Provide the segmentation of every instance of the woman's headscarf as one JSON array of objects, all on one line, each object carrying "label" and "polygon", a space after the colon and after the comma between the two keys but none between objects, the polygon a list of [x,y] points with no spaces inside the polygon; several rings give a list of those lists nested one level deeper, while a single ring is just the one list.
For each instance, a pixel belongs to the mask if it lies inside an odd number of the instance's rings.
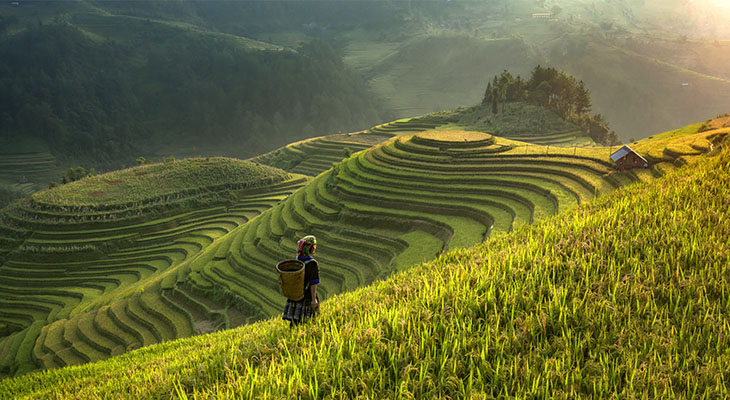
[{"label": "woman's headscarf", "polygon": [[310,257],[313,249],[316,244],[316,237],[312,235],[308,235],[300,239],[297,243],[297,257]]}]

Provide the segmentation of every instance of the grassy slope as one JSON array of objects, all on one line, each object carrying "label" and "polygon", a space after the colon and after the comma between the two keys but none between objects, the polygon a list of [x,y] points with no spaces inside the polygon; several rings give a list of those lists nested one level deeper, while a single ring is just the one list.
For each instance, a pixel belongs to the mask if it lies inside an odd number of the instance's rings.
[{"label": "grassy slope", "polygon": [[[716,115],[729,101],[727,83],[713,78],[727,79],[727,43],[693,40],[676,43],[666,39],[650,38],[646,35],[673,37],[687,31],[667,24],[665,17],[681,23],[687,16],[683,6],[655,1],[650,5],[577,1],[559,1],[562,10],[558,21],[529,19],[529,13],[543,11],[533,2],[510,2],[506,15],[491,5],[475,5],[465,14],[444,15],[440,29],[416,28],[406,31],[411,39],[398,46],[394,44],[395,37],[376,38],[368,35],[353,35],[344,50],[346,62],[367,74],[374,91],[387,100],[398,118],[472,103],[480,98],[490,77],[506,68],[524,76],[537,64],[548,64],[565,70],[584,80],[593,93],[594,112],[603,114],[625,142],[631,137],[642,138],[648,132],[662,131]],[[616,38],[598,28],[600,22],[613,22],[614,28],[627,28],[629,32]],[[625,21],[624,7],[634,9],[639,18]],[[653,9],[675,9],[669,14],[654,15]],[[454,20],[471,22],[465,28]],[[700,20],[704,21],[715,16],[703,15]],[[690,83],[690,87],[682,89],[681,83]]]},{"label": "grassy slope", "polygon": [[[381,142],[393,135],[402,135],[432,129],[463,129],[484,132],[507,138],[540,145],[577,146],[589,147],[597,145],[592,139],[584,134],[578,126],[564,120],[551,110],[521,102],[512,102],[500,107],[497,114],[492,114],[490,107],[478,104],[468,108],[463,107],[453,110],[437,112],[413,118],[405,118],[374,127],[367,131],[344,134],[336,134],[312,138],[289,144],[273,151],[250,159],[252,161],[273,166],[287,171],[315,176],[327,169],[334,163],[346,158],[348,154],[358,151]],[[317,163],[320,167],[308,170],[299,166],[308,163]],[[338,150],[332,150],[333,143],[340,146]]]},{"label": "grassy slope", "polygon": [[726,67],[730,62],[730,42],[726,41],[684,40],[679,39],[675,40],[651,37],[636,37],[626,43],[627,49],[676,65],[683,68],[707,75],[730,80],[730,70]]},{"label": "grassy slope", "polygon": [[105,207],[125,204],[137,201],[144,202],[163,196],[204,188],[214,188],[224,185],[232,185],[256,182],[271,178],[282,179],[287,173],[271,167],[230,158],[215,157],[213,158],[199,158],[139,166],[90,177],[35,194],[32,197],[35,202],[55,207]]},{"label": "grassy slope", "polygon": [[[97,318],[100,307],[125,303],[144,290],[147,305],[165,315],[160,318],[149,318],[153,324],[162,325],[166,317],[174,328],[162,327],[162,340],[183,337],[193,334],[187,310],[165,303],[160,291],[177,287],[178,274],[184,279],[186,265],[228,232],[272,205],[304,183],[304,179],[274,168],[245,161],[223,158],[182,160],[142,166],[91,177],[36,194],[31,200],[4,209],[0,215],[0,255],[4,257],[0,263],[0,327],[16,322],[0,336],[0,376],[107,358],[122,341],[122,348],[138,347],[143,340],[126,340],[115,323],[106,331],[116,332],[122,339],[109,342],[96,327],[85,330],[86,339],[77,338],[78,318]],[[68,333],[63,340],[47,340],[46,330],[54,322]],[[195,324],[213,319],[216,325],[230,326],[233,321],[217,321],[218,311],[201,316],[196,314]],[[83,357],[68,356],[72,345]],[[27,314],[32,314],[32,328],[25,322]],[[90,349],[88,343],[101,342],[102,346]],[[191,307],[183,301],[182,308]]]},{"label": "grassy slope", "polygon": [[583,132],[579,126],[564,120],[555,112],[547,108],[532,105],[525,102],[511,102],[500,107],[497,114],[493,114],[489,106],[476,105],[464,111],[457,124],[472,129],[491,133],[498,136],[541,144],[595,146],[595,142]]},{"label": "grassy slope", "polygon": [[[50,154],[48,146],[41,140],[29,137],[13,138],[2,137],[0,141],[0,209],[9,204],[11,199],[17,198],[45,188],[48,182],[57,180],[62,174],[61,170],[57,167],[55,158]],[[3,197],[1,193],[5,193],[7,197]]]},{"label": "grassy slope", "polygon": [[229,396],[281,398],[300,397],[426,398],[440,396],[483,398],[504,395],[561,398],[588,397],[660,397],[687,398],[727,396],[730,375],[725,367],[730,363],[730,294],[727,290],[730,262],[728,205],[730,154],[727,150],[718,157],[703,159],[650,184],[634,185],[567,213],[490,240],[472,249],[456,251],[370,287],[339,296],[323,304],[323,315],[315,323],[292,330],[276,319],[226,332],[177,341],[137,351],[106,362],[30,375],[0,382],[0,394],[7,398],[171,397],[175,394],[198,398]]},{"label": "grassy slope", "polygon": [[[631,137],[641,138],[644,132],[655,132],[667,130],[694,121],[706,119],[725,111],[726,105],[730,103],[730,81],[694,72],[615,45],[581,36],[565,37],[563,43],[568,49],[563,55],[555,51],[553,62],[583,80],[594,94],[592,98],[595,111],[603,113],[624,142]],[[683,83],[690,84],[684,88]]]}]

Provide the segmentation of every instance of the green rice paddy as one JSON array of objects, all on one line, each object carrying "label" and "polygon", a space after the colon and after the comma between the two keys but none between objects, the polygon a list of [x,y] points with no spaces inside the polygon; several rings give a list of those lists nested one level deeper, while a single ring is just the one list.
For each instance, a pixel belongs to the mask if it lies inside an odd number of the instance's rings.
[{"label": "green rice paddy", "polygon": [[[728,397],[730,330],[730,294],[727,290],[730,262],[728,205],[730,154],[726,149],[714,157],[694,157],[688,167],[670,171],[666,177],[622,188],[555,216],[489,239],[473,247],[446,252],[432,262],[416,265],[387,279],[346,294],[332,296],[322,304],[322,315],[311,323],[292,329],[277,317],[237,329],[160,344],[102,362],[44,372],[0,381],[0,397],[9,398],[270,398],[656,398],[707,399]],[[54,360],[81,359],[74,351],[63,352],[58,344],[74,337],[55,324],[44,330],[46,348],[60,351]],[[140,312],[130,305],[117,311],[131,326],[129,315]],[[276,207],[253,220],[265,219]],[[246,233],[246,224],[234,233]],[[307,193],[309,185],[294,194]],[[139,302],[143,295],[127,300]]]},{"label": "green rice paddy", "polygon": [[306,182],[305,178],[266,166],[230,159],[215,158],[183,160],[154,165],[148,165],[88,178],[36,194],[31,199],[3,210],[0,234],[5,237],[0,268],[0,318],[3,330],[0,349],[0,373],[13,374],[96,361],[147,345],[231,326],[221,315],[226,312],[226,305],[215,305],[216,310],[201,314],[194,294],[180,295],[171,299],[163,294],[175,291],[185,276],[184,266],[228,233],[270,207]]},{"label": "green rice paddy", "polygon": [[[401,126],[390,131],[391,139],[343,160],[279,204],[231,233],[235,245],[228,246],[225,261],[193,263],[186,286],[197,292],[238,304],[251,320],[278,314],[284,304],[273,274],[273,266],[280,260],[293,257],[296,239],[306,234],[315,234],[320,242],[317,257],[323,266],[320,292],[324,298],[369,284],[450,249],[469,247],[494,235],[508,232],[587,202],[629,184],[650,180],[675,166],[668,160],[655,164],[650,171],[617,172],[607,158],[615,148],[567,148],[532,145],[471,131],[440,130],[409,133]],[[707,142],[706,138],[697,136],[696,143]],[[389,124],[407,124],[410,119]],[[320,139],[311,140],[311,150]],[[371,132],[385,134],[376,127]]]},{"label": "green rice paddy", "polygon": [[[317,258],[322,266],[320,296],[325,299],[366,286],[454,249],[469,247],[570,210],[632,183],[648,182],[707,152],[716,152],[725,130],[697,133],[699,126],[660,135],[634,145],[653,162],[651,169],[617,172],[607,158],[614,148],[544,146],[505,139],[481,132],[446,129],[453,117],[444,113],[389,123],[363,132],[318,138],[296,143],[258,158],[255,163],[224,159],[192,159],[136,168],[88,178],[38,194],[2,211],[0,237],[0,374],[12,375],[97,361],[157,343],[259,321],[280,314],[283,304],[273,268],[279,260],[293,257],[296,240],[307,233],[319,237]],[[316,178],[290,174],[261,164],[288,164],[290,171],[304,172]]]}]

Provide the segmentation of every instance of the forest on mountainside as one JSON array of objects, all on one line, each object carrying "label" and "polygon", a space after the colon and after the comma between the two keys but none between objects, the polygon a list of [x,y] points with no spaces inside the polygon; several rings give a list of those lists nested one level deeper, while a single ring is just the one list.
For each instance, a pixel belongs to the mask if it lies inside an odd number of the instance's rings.
[{"label": "forest on mountainside", "polygon": [[[597,131],[603,131],[608,120],[624,141],[725,112],[729,82],[724,78],[726,41],[701,39],[714,28],[713,21],[691,11],[698,6],[670,2],[567,0],[487,0],[479,2],[429,1],[214,2],[210,1],[39,1],[0,4],[0,139],[33,136],[49,143],[33,151],[52,151],[60,168],[82,166],[102,171],[134,163],[140,155],[157,160],[170,155],[181,157],[220,154],[245,158],[303,138],[365,128],[390,119],[406,118],[475,103],[482,97],[481,78],[508,70],[525,76],[534,65],[548,63],[581,79],[593,90],[592,109],[606,118],[593,121]],[[534,12],[553,12],[552,19],[533,19]]]},{"label": "forest on mountainside", "polygon": [[227,39],[180,29],[154,27],[146,40],[95,40],[73,25],[60,24],[39,24],[0,42],[0,136],[31,135],[45,140],[59,159],[87,160],[97,167],[114,166],[129,162],[147,150],[144,146],[172,141],[195,145],[214,141],[239,148],[240,156],[253,155],[295,140],[319,134],[365,128],[383,119],[384,113],[359,76],[347,68],[329,45],[316,41],[301,44],[297,51],[246,49]]}]

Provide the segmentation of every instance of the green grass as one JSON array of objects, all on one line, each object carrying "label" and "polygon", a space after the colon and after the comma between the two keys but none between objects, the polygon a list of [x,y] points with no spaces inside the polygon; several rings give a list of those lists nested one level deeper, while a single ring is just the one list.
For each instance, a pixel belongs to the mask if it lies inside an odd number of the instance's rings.
[{"label": "green grass", "polygon": [[[0,339],[0,374],[8,374],[102,359],[135,348],[279,314],[284,303],[273,275],[274,264],[292,256],[297,238],[314,233],[321,240],[317,257],[323,267],[320,295],[324,299],[386,278],[412,264],[428,260],[448,249],[464,248],[562,212],[619,188],[673,170],[680,156],[684,163],[710,150],[724,131],[697,133],[693,127],[679,134],[660,135],[645,147],[662,155],[651,171],[616,173],[607,159],[613,148],[566,148],[530,145],[471,131],[421,130],[450,123],[454,115],[440,114],[396,121],[382,126],[393,138],[341,161],[340,146],[356,143],[363,148],[386,138],[386,134],[359,133],[312,139],[281,150],[306,153],[324,161],[333,156],[337,166],[311,180],[279,170],[272,176],[264,174],[270,167],[227,159],[187,160],[135,168],[76,182],[78,198],[51,203],[29,202],[5,210],[3,231],[12,247],[1,267],[0,323],[16,333]],[[141,190],[115,202],[85,203],[100,186],[122,186],[124,176]],[[167,198],[184,206],[156,212],[146,204],[165,204]],[[163,194],[174,181],[180,183],[177,194]],[[40,194],[52,199],[65,193],[50,191]],[[205,203],[189,202],[194,198],[209,198]]]},{"label": "green grass", "polygon": [[131,203],[142,204],[160,199],[168,201],[180,197],[185,193],[224,188],[235,189],[280,182],[288,176],[282,171],[244,161],[219,157],[203,159],[188,159],[158,164],[145,165],[90,177],[35,194],[32,199],[37,203],[57,208],[64,207],[100,207],[104,209],[123,206]]},{"label": "green grass", "polygon": [[405,241],[408,245],[406,249],[393,259],[392,264],[396,266],[400,266],[400,269],[406,269],[410,266],[419,264],[434,258],[440,253],[443,247],[443,243],[436,237],[426,232],[420,231],[414,231],[402,235],[398,238]]},{"label": "green grass", "polygon": [[671,161],[679,157],[691,157],[717,149],[719,143],[730,134],[730,128],[725,128],[715,129],[703,132],[698,132],[703,124],[692,124],[680,129],[660,133],[634,143],[630,144],[633,149],[648,156],[648,159],[654,160]]},{"label": "green grass", "polygon": [[[321,174],[310,184],[230,234],[239,245],[229,247],[229,255],[223,260],[224,250],[215,250],[219,261],[212,263],[196,263],[187,282],[209,296],[234,305],[251,316],[274,315],[280,311],[280,297],[270,278],[270,270],[278,260],[290,258],[297,239],[305,234],[316,234],[321,240],[318,260],[328,267],[323,274],[322,294],[328,296],[385,277],[416,262],[429,258],[445,249],[468,247],[483,241],[486,235],[510,231],[533,221],[538,221],[642,179],[637,174],[615,172],[608,158],[611,148],[565,148],[524,144],[471,131],[438,130],[407,134],[408,130],[443,124],[450,116],[434,116],[396,121],[385,125],[399,136],[338,163],[333,170]],[[308,151],[321,144],[322,153],[326,153],[322,138],[298,144],[295,151]],[[652,179],[650,175],[642,174],[643,179]],[[400,240],[398,247],[389,247]]]},{"label": "green grass", "polygon": [[[2,234],[15,235],[13,226],[21,226],[33,233],[24,242],[19,240],[0,266],[0,324],[12,326],[19,333],[0,339],[0,374],[24,373],[35,369],[100,360],[138,347],[193,334],[195,323],[186,309],[162,300],[162,291],[176,286],[187,278],[188,263],[200,256],[217,241],[306,182],[305,178],[268,167],[231,159],[197,159],[135,168],[75,182],[77,192],[92,191],[106,182],[130,178],[126,182],[142,189],[154,201],[164,200],[171,195],[155,196],[177,185],[173,201],[186,202],[198,192],[219,191],[225,198],[224,205],[190,203],[180,210],[170,209],[162,213],[151,212],[140,206],[145,200],[120,199],[115,203],[82,204],[82,199],[71,208],[60,204],[22,203],[8,210]],[[137,204],[137,214],[115,218],[118,207],[131,208]],[[213,329],[227,327],[228,319],[219,318]],[[54,324],[52,331],[42,327]]]},{"label": "green grass", "polygon": [[250,160],[283,169],[290,172],[312,176],[316,176],[332,167],[332,165],[348,157],[353,153],[364,150],[386,139],[387,136],[374,135],[358,132],[359,133],[336,134],[308,139],[293,143],[268,153],[253,158]]},{"label": "green grass", "polygon": [[[230,248],[233,276],[226,263],[200,264],[193,268],[202,275],[193,275],[189,281],[208,294],[235,303],[235,298],[246,299],[241,307],[251,314],[257,308],[270,315],[278,313],[276,288],[269,287],[268,271],[278,260],[290,257],[297,238],[308,233],[317,234],[322,241],[318,258],[330,269],[332,276],[323,279],[322,291],[329,294],[353,288],[407,267],[403,262],[415,262],[449,248],[468,247],[483,240],[485,235],[509,231],[588,201],[598,194],[608,194],[617,188],[641,180],[635,173],[617,173],[608,159],[611,148],[565,148],[531,145],[473,132],[438,130],[408,135],[406,130],[442,124],[448,115],[399,120],[386,125],[400,136],[341,162],[331,172],[323,173],[310,184],[232,233],[241,245]],[[387,240],[402,240],[407,245],[396,250],[388,248]],[[322,139],[316,139],[297,149],[312,149]],[[373,235],[364,240],[355,238],[354,231]],[[427,241],[428,252],[416,239],[420,237]],[[253,281],[241,280],[235,275],[242,275]],[[643,174],[643,179],[651,179],[650,175]]]},{"label": "green grass", "polygon": [[[348,162],[342,165],[350,177],[346,178],[378,185],[382,188],[398,188],[402,190],[406,189],[409,193],[422,199],[433,196],[437,193],[441,196],[448,196],[455,191],[462,194],[459,198],[460,202],[488,204],[502,209],[491,211],[498,213],[509,212],[511,216],[512,223],[523,223],[532,221],[532,213],[536,210],[539,218],[546,212],[555,211],[554,206],[546,204],[541,200],[546,200],[541,192],[539,198],[520,188],[506,188],[497,184],[486,185],[451,185],[447,188],[442,188],[426,182],[411,181],[412,176],[406,176],[401,179],[394,178],[392,173],[387,177],[369,173],[361,163]],[[484,196],[489,196],[492,203],[484,202]],[[547,206],[547,210],[542,209]]]},{"label": "green grass", "polygon": [[728,354],[730,330],[730,293],[726,289],[730,263],[730,222],[725,211],[730,182],[725,172],[730,166],[730,151],[702,160],[652,183],[633,185],[566,213],[491,239],[473,248],[455,251],[366,288],[330,299],[322,305],[323,314],[314,322],[292,330],[277,318],[234,330],[157,345],[100,363],[0,381],[0,392],[9,398],[80,398],[111,396],[169,398],[217,398],[221,397],[314,398],[466,397],[615,398],[722,398],[728,396]]},{"label": "green grass", "polygon": [[501,105],[497,114],[492,113],[489,106],[478,105],[464,111],[456,124],[472,129],[491,133],[498,136],[540,144],[569,145],[577,144],[586,145],[596,145],[593,141],[580,131],[580,127],[564,120],[552,110],[522,102],[512,102],[504,105],[504,112]]},{"label": "green grass", "polygon": [[95,348],[96,350],[106,354],[106,356],[113,355],[118,355],[122,353],[124,349],[117,342],[102,334],[97,330],[94,324],[94,320],[95,314],[90,313],[78,316],[73,320],[69,320],[69,324],[75,325],[78,331],[77,334],[80,337],[91,346]]},{"label": "green grass", "polygon": [[129,311],[129,299],[115,302],[107,309],[107,315],[114,321],[114,325],[119,329],[125,331],[134,336],[137,342],[136,347],[147,346],[158,342],[152,331],[145,326],[139,324],[139,322],[131,317]]}]

